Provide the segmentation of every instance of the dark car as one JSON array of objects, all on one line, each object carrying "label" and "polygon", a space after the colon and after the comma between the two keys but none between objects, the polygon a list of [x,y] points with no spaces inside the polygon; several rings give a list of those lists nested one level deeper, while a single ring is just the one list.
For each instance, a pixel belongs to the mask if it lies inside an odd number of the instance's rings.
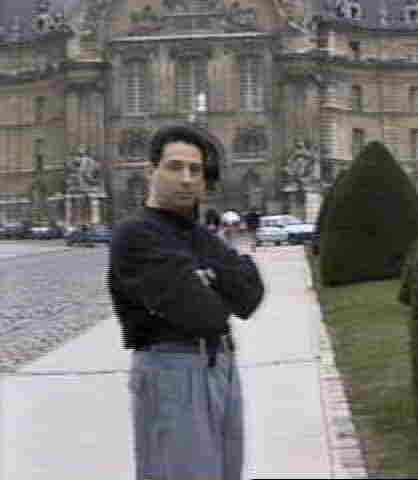
[{"label": "dark car", "polygon": [[70,246],[75,245],[94,246],[95,243],[110,243],[111,239],[111,230],[109,226],[103,225],[96,225],[90,226],[84,225],[74,230],[66,236],[66,244]]},{"label": "dark car", "polygon": [[98,243],[110,243],[112,236],[112,231],[110,227],[106,225],[94,225],[90,227],[89,231],[92,241]]},{"label": "dark car", "polygon": [[52,226],[46,227],[31,227],[26,238],[34,239],[39,240],[44,240],[59,239],[63,237],[63,232],[61,228]]},{"label": "dark car", "polygon": [[5,224],[3,224],[2,234],[2,238],[11,239],[22,239],[26,237],[27,231],[27,230],[24,224],[19,222]]}]

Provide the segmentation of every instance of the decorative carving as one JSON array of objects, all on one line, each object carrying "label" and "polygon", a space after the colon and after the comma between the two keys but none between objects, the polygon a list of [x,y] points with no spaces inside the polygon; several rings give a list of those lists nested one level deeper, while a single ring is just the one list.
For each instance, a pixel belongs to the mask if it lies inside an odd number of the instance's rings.
[{"label": "decorative carving", "polygon": [[296,139],[294,148],[287,161],[287,164],[284,168],[286,179],[284,191],[290,192],[294,191],[305,190],[320,183],[320,162],[319,155],[316,148],[308,146],[301,138]]},{"label": "decorative carving", "polygon": [[141,207],[144,203],[146,196],[146,182],[143,176],[136,172],[127,180],[126,197],[127,209],[131,211]]},{"label": "decorative carving", "polygon": [[83,18],[79,27],[82,34],[84,38],[91,39],[95,39],[97,36],[101,22],[106,18],[110,11],[112,3],[112,0],[90,0],[86,10],[85,10]]},{"label": "decorative carving", "polygon": [[132,129],[129,129],[122,131],[121,138],[119,145],[119,154],[124,157],[140,157],[144,155],[147,149],[149,141],[151,134],[151,130],[147,128],[136,128]]},{"label": "decorative carving", "polygon": [[157,54],[158,50],[158,46],[154,43],[153,45],[145,43],[142,43],[138,45],[125,47],[121,52],[122,59],[124,63],[128,63],[128,62],[136,60],[143,61],[149,61],[152,56]]},{"label": "decorative carving", "polygon": [[232,53],[239,56],[262,56],[266,48],[267,44],[266,39],[260,38],[262,39],[245,39],[233,40],[229,41],[225,48],[225,53]]},{"label": "decorative carving", "polygon": [[228,30],[257,30],[257,16],[255,8],[250,7],[248,8],[242,8],[239,1],[234,1],[226,13],[225,18],[225,28]]},{"label": "decorative carving", "polygon": [[233,143],[233,149],[234,153],[241,155],[247,156],[251,156],[259,154],[266,151],[268,148],[268,141],[266,137],[265,131],[263,126],[247,126],[245,127],[240,127],[237,132],[235,139]]},{"label": "decorative carving", "polygon": [[162,23],[160,18],[154,11],[150,5],[146,5],[141,11],[137,10],[132,11],[130,16],[131,22],[133,25],[128,35],[145,35],[154,33],[162,29]]},{"label": "decorative carving", "polygon": [[204,57],[206,58],[210,58],[212,54],[212,46],[205,41],[200,42],[195,40],[191,41],[187,40],[185,41],[178,41],[174,43],[170,50],[170,56],[172,59],[185,58],[185,57],[189,58],[196,57],[200,58]]},{"label": "decorative carving", "polygon": [[94,159],[88,155],[88,150],[84,145],[80,145],[77,155],[69,159],[66,165],[66,184],[68,192],[83,192],[85,193],[97,190],[101,182],[101,169],[99,163]]},{"label": "decorative carving", "polygon": [[243,178],[244,190],[246,198],[246,205],[249,210],[262,210],[264,202],[264,192],[260,178],[260,177],[253,169],[249,169]]},{"label": "decorative carving", "polygon": [[170,12],[185,12],[189,11],[189,0],[163,0],[162,4],[163,8],[167,9]]},{"label": "decorative carving", "polygon": [[50,0],[39,0],[37,8],[33,16],[32,21],[32,29],[36,34],[41,35],[47,34],[53,32],[68,32],[72,30],[67,23],[62,12],[57,12],[53,14],[50,13]]}]

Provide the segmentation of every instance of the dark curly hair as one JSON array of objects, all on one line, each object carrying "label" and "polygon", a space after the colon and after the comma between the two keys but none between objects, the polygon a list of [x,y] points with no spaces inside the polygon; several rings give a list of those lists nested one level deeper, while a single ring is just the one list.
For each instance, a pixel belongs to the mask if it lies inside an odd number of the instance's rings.
[{"label": "dark curly hair", "polygon": [[206,182],[210,185],[219,180],[219,156],[215,146],[210,140],[207,134],[201,128],[191,125],[171,125],[160,128],[151,138],[149,152],[149,159],[152,164],[156,166],[159,164],[165,146],[170,143],[181,142],[195,146],[201,151],[204,165],[204,175]]}]

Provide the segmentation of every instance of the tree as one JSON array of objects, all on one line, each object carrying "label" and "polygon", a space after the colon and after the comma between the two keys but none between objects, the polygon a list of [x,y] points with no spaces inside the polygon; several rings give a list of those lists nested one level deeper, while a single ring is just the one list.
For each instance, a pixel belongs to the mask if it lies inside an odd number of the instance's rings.
[{"label": "tree", "polygon": [[385,147],[380,142],[371,142],[363,149],[339,183],[331,197],[326,218],[321,222],[320,257],[321,274],[324,285],[335,285],[362,281],[377,280],[399,276],[404,257],[409,246],[418,234],[418,197],[414,187],[406,174]]}]

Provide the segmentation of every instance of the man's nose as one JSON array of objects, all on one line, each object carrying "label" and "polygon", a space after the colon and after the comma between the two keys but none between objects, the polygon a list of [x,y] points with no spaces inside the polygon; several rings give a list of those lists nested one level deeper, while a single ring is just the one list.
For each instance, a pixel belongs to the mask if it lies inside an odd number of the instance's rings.
[{"label": "man's nose", "polygon": [[190,183],[192,179],[191,173],[189,168],[188,167],[184,167],[182,173],[182,181],[185,183]]}]

